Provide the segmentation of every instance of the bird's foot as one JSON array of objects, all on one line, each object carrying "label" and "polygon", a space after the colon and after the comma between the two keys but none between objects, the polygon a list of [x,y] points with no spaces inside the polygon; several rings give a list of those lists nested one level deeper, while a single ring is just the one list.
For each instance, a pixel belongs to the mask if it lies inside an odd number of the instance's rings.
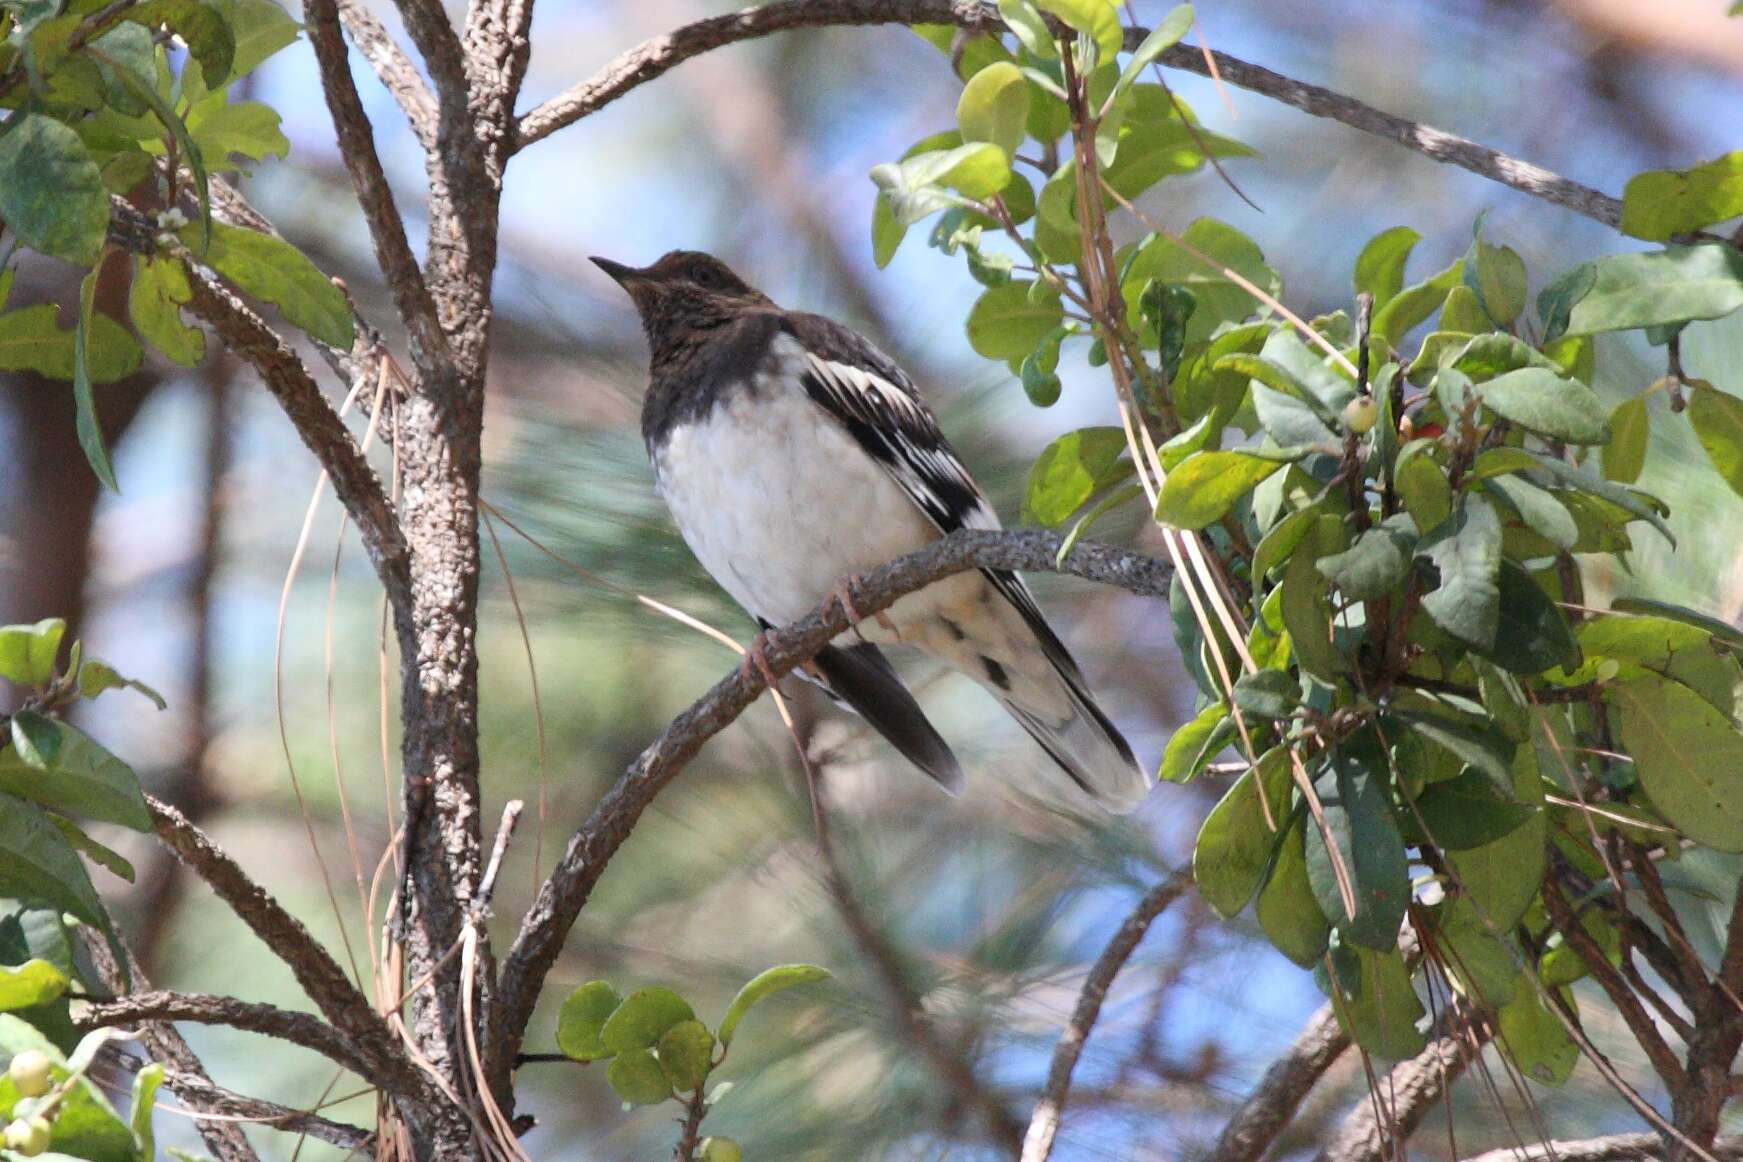
[{"label": "bird's foot", "polygon": [[[864,574],[852,573],[844,577],[826,597],[822,607],[826,614],[831,605],[837,606],[852,628],[857,629],[864,618],[855,606],[854,593],[864,582]],[[888,632],[896,633],[896,627],[885,611],[873,614],[873,619]]]},{"label": "bird's foot", "polygon": [[760,676],[769,689],[778,689],[778,683],[766,655],[768,643],[768,631],[759,631],[752,640],[740,664],[740,672],[747,680],[754,675]]}]

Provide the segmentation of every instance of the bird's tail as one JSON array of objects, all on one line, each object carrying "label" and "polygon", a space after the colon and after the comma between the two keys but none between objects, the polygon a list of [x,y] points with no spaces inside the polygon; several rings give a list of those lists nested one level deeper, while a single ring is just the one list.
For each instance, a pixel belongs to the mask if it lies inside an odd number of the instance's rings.
[{"label": "bird's tail", "polygon": [[1126,739],[1096,703],[1074,666],[1062,667],[1055,662],[1051,677],[1059,684],[1045,699],[1022,699],[994,690],[1009,712],[1040,745],[1077,786],[1110,811],[1123,814],[1134,810],[1151,791],[1152,781],[1138,763]]}]

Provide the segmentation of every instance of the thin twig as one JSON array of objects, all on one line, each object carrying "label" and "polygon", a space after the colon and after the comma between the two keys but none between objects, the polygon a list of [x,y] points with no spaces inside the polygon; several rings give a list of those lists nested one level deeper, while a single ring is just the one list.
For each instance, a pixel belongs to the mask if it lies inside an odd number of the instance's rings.
[{"label": "thin twig", "polygon": [[368,1072],[342,1035],[314,1014],[283,1009],[267,1004],[244,1001],[233,997],[168,991],[151,991],[82,1004],[73,1014],[73,1024],[82,1031],[143,1021],[186,1021],[200,1024],[221,1025],[267,1036],[308,1048],[365,1077]]},{"label": "thin twig", "polygon": [[392,96],[405,114],[410,127],[426,150],[434,148],[437,115],[434,97],[415,66],[371,11],[359,0],[339,0],[340,18],[353,43],[372,67],[383,86]]},{"label": "thin twig", "polygon": [[1117,974],[1132,955],[1156,918],[1191,886],[1191,873],[1179,870],[1153,885],[1111,938],[1088,973],[1072,1015],[1054,1050],[1047,1079],[1023,1140],[1021,1162],[1047,1162],[1069,1094],[1073,1072]]}]

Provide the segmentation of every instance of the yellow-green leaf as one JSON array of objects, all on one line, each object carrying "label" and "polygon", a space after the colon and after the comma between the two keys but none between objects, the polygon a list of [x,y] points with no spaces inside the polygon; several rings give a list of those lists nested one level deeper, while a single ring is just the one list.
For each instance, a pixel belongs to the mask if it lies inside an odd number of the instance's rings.
[{"label": "yellow-green leaf", "polygon": [[1014,154],[1026,135],[1026,124],[1030,103],[1030,86],[1018,66],[1009,62],[997,62],[977,72],[969,79],[959,100],[956,113],[964,142],[987,142],[995,145],[1007,156]]},{"label": "yellow-green leaf", "polygon": [[1201,529],[1221,519],[1234,504],[1270,475],[1284,466],[1282,462],[1236,451],[1198,452],[1168,474],[1157,502],[1155,517],[1179,528]]},{"label": "yellow-green leaf", "polygon": [[1623,190],[1621,226],[1622,232],[1644,239],[1662,241],[1743,214],[1743,151],[1734,151],[1685,171],[1646,171],[1631,178]]}]

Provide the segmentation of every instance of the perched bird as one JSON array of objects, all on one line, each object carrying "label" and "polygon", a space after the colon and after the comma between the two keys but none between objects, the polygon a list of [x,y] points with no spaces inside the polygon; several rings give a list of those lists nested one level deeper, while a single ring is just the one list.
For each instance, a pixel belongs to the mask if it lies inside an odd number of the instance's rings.
[{"label": "perched bird", "polygon": [[[959,528],[997,529],[999,519],[945,438],[908,375],[864,337],[822,316],[782,309],[709,254],[675,250],[642,269],[593,258],[634,300],[651,349],[651,380],[642,411],[642,430],[661,494],[688,545],[710,573],[765,629],[795,621],[857,576]],[[989,569],[947,578],[896,602],[886,613],[860,622],[817,655],[809,674],[837,700],[854,709],[905,756],[953,793],[962,785],[960,765],[877,647],[893,642],[914,646],[974,679],[996,697],[1077,786],[1113,811],[1130,811],[1151,787],[1126,741],[1093,699],[1076,664],[1043,618],[1024,582],[1013,572]]]}]

